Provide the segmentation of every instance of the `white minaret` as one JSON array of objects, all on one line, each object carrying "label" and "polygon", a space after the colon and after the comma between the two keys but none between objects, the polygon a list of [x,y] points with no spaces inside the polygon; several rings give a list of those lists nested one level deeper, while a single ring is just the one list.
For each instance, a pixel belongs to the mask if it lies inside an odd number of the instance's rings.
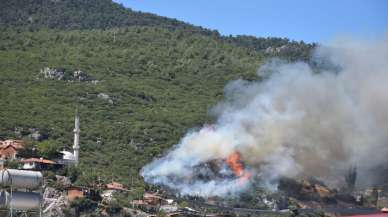
[{"label": "white minaret", "polygon": [[75,165],[78,165],[79,157],[79,148],[80,150],[79,142],[80,124],[79,116],[78,115],[78,110],[76,113],[75,120],[74,137],[74,142],[73,149],[74,151]]}]

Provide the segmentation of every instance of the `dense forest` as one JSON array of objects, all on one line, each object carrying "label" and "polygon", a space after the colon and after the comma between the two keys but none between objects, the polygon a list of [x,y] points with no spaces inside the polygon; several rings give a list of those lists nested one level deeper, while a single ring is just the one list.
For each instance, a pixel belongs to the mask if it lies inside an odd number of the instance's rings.
[{"label": "dense forest", "polygon": [[2,7],[0,9],[0,24],[8,27],[15,28],[28,27],[29,30],[35,30],[41,28],[48,28],[65,30],[76,29],[104,29],[133,26],[153,26],[171,29],[185,29],[209,34],[211,31],[198,27],[193,26],[177,20],[158,16],[149,13],[135,12],[109,0],[20,0],[1,0]]},{"label": "dense forest", "polygon": [[[260,79],[256,74],[257,68],[269,58],[279,57],[289,61],[309,59],[314,45],[277,38],[259,38],[248,36],[222,36],[217,31],[209,30],[172,19],[130,10],[108,0],[0,0],[0,138],[23,138],[33,144],[46,143],[58,150],[71,147],[74,114],[77,107],[81,118],[81,166],[83,173],[79,181],[88,185],[99,177],[107,182],[113,179],[142,190],[145,186],[139,174],[140,168],[178,142],[187,130],[212,121],[206,112],[222,98],[224,84],[235,79]],[[37,131],[40,135],[36,142],[31,135]]]}]

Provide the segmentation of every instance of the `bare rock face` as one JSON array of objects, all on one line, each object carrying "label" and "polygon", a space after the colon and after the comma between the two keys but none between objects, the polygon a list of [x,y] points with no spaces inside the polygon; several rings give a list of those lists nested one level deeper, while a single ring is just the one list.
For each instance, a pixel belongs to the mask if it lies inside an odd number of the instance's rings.
[{"label": "bare rock face", "polygon": [[83,81],[87,81],[89,77],[86,73],[80,70],[77,70],[73,72],[73,76],[74,80]]},{"label": "bare rock face", "polygon": [[44,129],[42,133],[39,129],[33,127],[29,128],[17,126],[18,127],[14,127],[13,132],[15,136],[15,137],[20,139],[25,136],[35,141],[40,141],[47,138],[47,136],[44,132]]},{"label": "bare rock face", "polygon": [[298,53],[302,52],[304,48],[300,44],[294,43],[296,44],[289,44],[278,46],[270,46],[265,49],[264,52],[266,55],[279,57],[284,56],[289,56]]},{"label": "bare rock face", "polygon": [[43,137],[41,133],[35,128],[29,128],[30,135],[29,133],[28,137],[35,141],[41,141]]},{"label": "bare rock face", "polygon": [[71,181],[68,177],[64,176],[57,175],[55,176],[57,181],[57,182],[61,184],[63,186],[67,187],[71,185]]},{"label": "bare rock face", "polygon": [[94,79],[85,72],[81,70],[77,70],[73,71],[74,70],[68,70],[61,68],[55,68],[45,67],[41,69],[39,74],[37,78],[38,80],[41,79],[56,80],[60,81],[73,82],[79,81],[77,82],[89,82],[93,84],[96,84],[100,81]]},{"label": "bare rock face", "polygon": [[111,104],[113,104],[113,101],[109,95],[104,93],[99,93],[97,96],[97,97],[107,101]]},{"label": "bare rock face", "polygon": [[63,80],[64,76],[65,76],[65,72],[60,70],[58,70],[54,68],[44,67],[44,68],[40,70],[40,74],[46,79],[59,80]]},{"label": "bare rock face", "polygon": [[21,138],[22,137],[23,127],[14,127],[14,133],[17,138]]}]

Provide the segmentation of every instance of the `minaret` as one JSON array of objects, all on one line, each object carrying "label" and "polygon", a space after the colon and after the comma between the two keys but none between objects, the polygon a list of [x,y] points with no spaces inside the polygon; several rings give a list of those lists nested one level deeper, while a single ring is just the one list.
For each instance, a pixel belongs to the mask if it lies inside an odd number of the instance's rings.
[{"label": "minaret", "polygon": [[73,147],[75,160],[75,165],[78,165],[79,157],[79,148],[80,150],[79,141],[80,125],[78,111],[76,111],[75,121],[74,136],[74,143]]}]

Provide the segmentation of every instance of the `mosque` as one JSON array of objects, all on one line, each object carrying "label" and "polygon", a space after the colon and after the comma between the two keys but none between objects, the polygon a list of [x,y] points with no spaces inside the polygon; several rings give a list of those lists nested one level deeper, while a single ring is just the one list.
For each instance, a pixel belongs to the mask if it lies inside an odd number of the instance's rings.
[{"label": "mosque", "polygon": [[79,143],[80,125],[80,119],[78,113],[79,112],[76,112],[75,119],[74,135],[73,152],[72,152],[65,150],[64,150],[59,153],[63,154],[63,156],[61,160],[60,160],[62,164],[70,165],[73,164],[77,166],[79,162],[79,152],[80,148]]}]

